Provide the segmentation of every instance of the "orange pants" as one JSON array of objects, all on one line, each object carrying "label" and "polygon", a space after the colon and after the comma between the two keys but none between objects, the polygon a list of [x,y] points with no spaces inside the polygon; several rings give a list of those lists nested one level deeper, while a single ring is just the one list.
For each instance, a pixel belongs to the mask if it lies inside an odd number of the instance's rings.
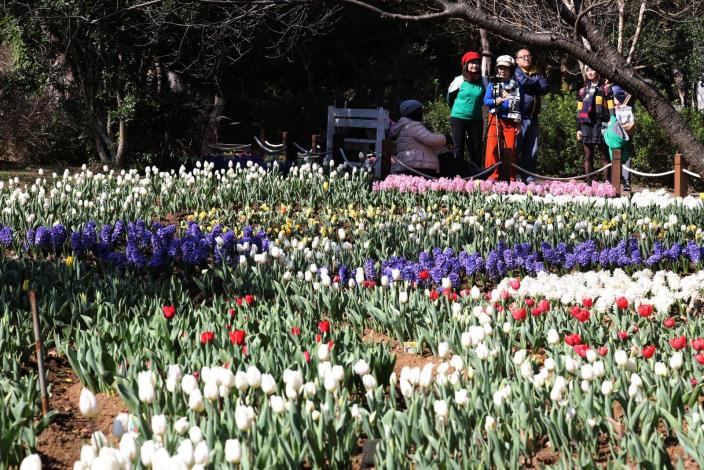
[{"label": "orange pants", "polygon": [[[517,164],[516,141],[518,136],[521,131],[520,122],[516,122],[503,119],[499,119],[498,127],[503,136],[503,140],[501,143],[501,150],[502,156],[510,162]],[[485,169],[491,166],[499,161],[496,116],[490,113],[488,124],[487,143],[485,157]],[[498,167],[486,178],[496,180],[498,180],[500,167]],[[510,180],[514,181],[516,177],[516,170],[512,165],[510,168]]]}]

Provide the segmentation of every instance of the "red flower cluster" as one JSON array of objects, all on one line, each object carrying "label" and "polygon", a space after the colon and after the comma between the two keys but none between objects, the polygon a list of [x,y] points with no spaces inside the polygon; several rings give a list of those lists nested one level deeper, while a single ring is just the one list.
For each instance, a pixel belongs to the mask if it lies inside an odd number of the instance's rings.
[{"label": "red flower cluster", "polygon": [[582,299],[582,305],[586,308],[591,308],[593,304],[593,300],[590,298],[586,298]]},{"label": "red flower cluster", "polygon": [[584,344],[578,344],[573,346],[573,348],[576,354],[577,354],[581,357],[586,357],[586,353],[590,348],[588,345]]},{"label": "red flower cluster", "polygon": [[174,305],[163,305],[162,310],[163,314],[166,319],[170,319],[174,317],[176,313],[176,309]]},{"label": "red flower cluster", "polygon": [[521,321],[525,319],[527,315],[526,309],[525,308],[522,308],[518,309],[513,309],[511,312],[512,316],[515,321]]},{"label": "red flower cluster", "polygon": [[687,340],[685,336],[679,336],[681,337],[676,337],[671,339],[669,342],[672,347],[677,350],[681,350],[687,346]]},{"label": "red flower cluster", "polygon": [[663,319],[663,324],[665,327],[670,329],[675,327],[676,325],[676,321],[674,318],[670,317],[669,317],[664,320]]},{"label": "red flower cluster", "polygon": [[419,279],[422,281],[427,281],[430,277],[430,272],[427,270],[423,270],[419,272]]},{"label": "red flower cluster", "polygon": [[643,357],[647,359],[652,358],[657,348],[653,345],[649,345],[644,347],[643,347],[641,352]]},{"label": "red flower cluster", "polygon": [[319,322],[318,327],[319,331],[324,334],[326,334],[330,332],[330,328],[331,326],[329,321],[325,320]]},{"label": "red flower cluster", "polygon": [[299,336],[301,333],[301,328],[299,327],[292,327],[291,330],[291,334],[294,336]]},{"label": "red flower cluster", "polygon": [[696,351],[700,351],[704,349],[704,338],[696,338],[691,340],[691,344],[692,348]]},{"label": "red flower cluster", "polygon": [[581,344],[581,338],[579,334],[575,333],[568,335],[565,336],[565,343],[570,346],[575,346]]},{"label": "red flower cluster", "polygon": [[362,284],[364,288],[372,288],[376,287],[376,282],[373,280],[364,280]]},{"label": "red flower cluster", "polygon": [[616,304],[619,309],[624,310],[628,308],[629,304],[628,300],[624,297],[620,297],[616,299]]},{"label": "red flower cluster", "polygon": [[439,297],[439,293],[435,290],[431,290],[428,295],[430,300],[432,301],[436,301]]},{"label": "red flower cluster", "polygon": [[238,297],[236,300],[236,304],[237,306],[241,306],[245,305],[250,306],[254,304],[256,300],[255,296],[251,294],[248,294],[242,297]]},{"label": "red flower cluster", "polygon": [[640,304],[638,308],[638,312],[640,317],[646,318],[650,316],[653,312],[653,309],[652,305],[648,304]]},{"label": "red flower cluster", "polygon": [[231,343],[239,346],[243,346],[245,345],[246,333],[244,330],[235,330],[231,332],[230,332],[229,336]]},{"label": "red flower cluster", "polygon": [[583,323],[589,320],[590,318],[590,314],[589,310],[584,308],[580,308],[580,307],[576,305],[572,307],[570,311],[571,315],[579,321]]},{"label": "red flower cluster", "polygon": [[205,331],[200,334],[200,338],[201,344],[206,344],[213,341],[215,337],[215,336],[214,332],[210,331]]}]

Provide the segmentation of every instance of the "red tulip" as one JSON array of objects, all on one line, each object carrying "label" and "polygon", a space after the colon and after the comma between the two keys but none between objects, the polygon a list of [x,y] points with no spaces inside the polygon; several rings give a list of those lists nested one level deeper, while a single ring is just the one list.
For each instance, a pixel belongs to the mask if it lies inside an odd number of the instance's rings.
[{"label": "red tulip", "polygon": [[231,332],[230,332],[229,336],[231,343],[239,346],[243,346],[245,344],[246,332],[243,330],[236,330]]},{"label": "red tulip", "polygon": [[199,375],[200,377],[199,371],[196,370],[195,372],[194,370],[192,374],[196,380],[199,380]]},{"label": "red tulip", "polygon": [[618,340],[624,341],[628,340],[629,336],[628,332],[623,330],[622,330],[617,333]]},{"label": "red tulip", "polygon": [[578,344],[573,347],[574,351],[581,357],[585,357],[587,352],[590,348],[588,345],[584,344]]},{"label": "red tulip", "polygon": [[691,378],[690,381],[691,386],[694,387],[698,384],[698,382],[696,378]]},{"label": "red tulip", "polygon": [[526,310],[525,308],[521,308],[519,309],[515,309],[511,311],[512,316],[515,321],[521,321],[525,319],[527,315]]},{"label": "red tulip", "polygon": [[641,317],[646,318],[650,316],[653,312],[653,308],[652,305],[648,304],[640,304],[638,308],[638,312]]},{"label": "red tulip", "polygon": [[670,344],[674,349],[679,350],[685,348],[687,345],[687,340],[685,336],[681,336],[679,337],[675,337],[670,340]]},{"label": "red tulip", "polygon": [[200,336],[200,340],[202,344],[206,344],[214,340],[215,334],[214,336],[214,332],[210,331],[203,331]]},{"label": "red tulip", "polygon": [[544,312],[538,307],[536,307],[531,309],[531,315],[534,316],[539,316]]},{"label": "red tulip", "polygon": [[645,346],[642,350],[642,356],[647,359],[652,358],[657,348],[653,345],[647,345],[649,346]]},{"label": "red tulip", "polygon": [[229,313],[230,317],[234,317],[236,314],[236,310],[234,308],[230,308],[229,311]]},{"label": "red tulip", "polygon": [[334,341],[332,340],[331,339],[328,343],[328,349],[330,350],[332,349],[334,345]]},{"label": "red tulip", "polygon": [[316,334],[315,339],[316,343],[320,343],[322,340],[322,338],[320,334]]},{"label": "red tulip", "polygon": [[255,301],[256,300],[255,296],[251,294],[248,294],[244,296],[244,300],[247,304],[248,305],[252,305]]},{"label": "red tulip", "polygon": [[627,299],[624,297],[620,297],[616,299],[616,304],[618,308],[623,310],[627,308],[628,308],[629,303]]},{"label": "red tulip", "polygon": [[589,320],[590,318],[590,313],[589,311],[585,309],[581,309],[577,308],[577,312],[573,315],[577,320],[583,323]]},{"label": "red tulip", "polygon": [[241,346],[241,351],[243,356],[246,356],[248,353],[248,349],[246,345],[242,345],[244,346]]},{"label": "red tulip", "polygon": [[570,346],[575,346],[581,344],[581,338],[579,334],[575,333],[568,335],[565,336],[565,343]]},{"label": "red tulip", "polygon": [[699,364],[704,365],[704,354],[701,353],[696,355],[695,354],[694,358]]},{"label": "red tulip", "polygon": [[529,307],[533,307],[531,306],[535,305],[535,300],[532,298],[527,298],[525,301],[527,306]]},{"label": "red tulip", "polygon": [[674,328],[676,325],[676,321],[674,318],[670,317],[669,317],[664,320],[663,321],[663,325],[667,328]]},{"label": "red tulip", "polygon": [[299,327],[292,327],[291,332],[293,336],[299,336],[301,333],[301,328]]},{"label": "red tulip", "polygon": [[604,346],[597,348],[597,353],[601,356],[603,357],[607,355],[608,353],[608,348]]},{"label": "red tulip", "polygon": [[510,297],[509,292],[505,290],[504,290],[500,292],[500,295],[501,299],[505,301],[506,300]]},{"label": "red tulip", "polygon": [[175,306],[173,305],[166,305],[162,307],[162,311],[164,316],[166,319],[170,319],[174,317],[176,312]]},{"label": "red tulip", "polygon": [[550,301],[547,299],[541,299],[538,304],[538,306],[542,311],[544,313],[549,312],[551,308]]},{"label": "red tulip", "polygon": [[238,297],[235,302],[237,306],[242,306],[244,301],[245,300],[241,297]]},{"label": "red tulip", "polygon": [[509,282],[509,286],[514,290],[518,290],[520,288],[521,284],[520,280],[518,279],[513,279]]},{"label": "red tulip", "polygon": [[430,278],[430,274],[428,270],[423,270],[419,272],[419,278],[421,281],[425,281],[429,279]]},{"label": "red tulip", "polygon": [[585,308],[589,308],[592,307],[593,303],[593,300],[590,298],[585,298],[582,300],[582,304]]},{"label": "red tulip", "polygon": [[324,320],[319,322],[318,327],[320,332],[324,334],[329,333],[330,331],[330,322],[326,320]]},{"label": "red tulip", "polygon": [[303,354],[305,360],[308,364],[310,361],[310,355],[309,351],[304,351]]},{"label": "red tulip", "polygon": [[372,288],[376,287],[376,282],[373,280],[364,280],[362,284],[364,288]]},{"label": "red tulip", "polygon": [[433,290],[429,292],[429,299],[432,301],[434,301],[438,299],[439,297],[439,295],[437,291],[435,290]]},{"label": "red tulip", "polygon": [[700,351],[704,349],[704,339],[702,338],[696,338],[691,340],[691,344],[693,349],[696,351]]}]

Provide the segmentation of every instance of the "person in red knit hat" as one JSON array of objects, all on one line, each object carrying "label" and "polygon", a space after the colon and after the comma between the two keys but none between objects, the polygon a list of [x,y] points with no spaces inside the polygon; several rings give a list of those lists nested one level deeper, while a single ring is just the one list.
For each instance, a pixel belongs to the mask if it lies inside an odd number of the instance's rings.
[{"label": "person in red knit hat", "polygon": [[[461,63],[461,74],[455,78],[448,88],[448,102],[451,108],[450,120],[454,159],[454,173],[469,176],[478,172],[483,166],[481,151],[483,128],[483,99],[488,81],[481,76],[480,62],[481,57],[477,52],[469,51],[462,56]],[[468,165],[465,159],[465,146],[469,151],[470,159]]]}]

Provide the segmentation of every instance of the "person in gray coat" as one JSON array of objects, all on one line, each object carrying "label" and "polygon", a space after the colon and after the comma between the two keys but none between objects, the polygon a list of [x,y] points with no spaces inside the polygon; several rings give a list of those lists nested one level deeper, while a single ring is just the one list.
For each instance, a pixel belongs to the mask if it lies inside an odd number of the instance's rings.
[{"label": "person in gray coat", "polygon": [[431,132],[422,124],[423,112],[423,104],[416,100],[406,100],[400,103],[399,110],[402,117],[390,128],[390,137],[396,141],[396,156],[391,165],[391,173],[419,176],[418,172],[431,176],[437,176],[440,171],[440,164],[438,156],[438,152],[444,148],[448,140],[445,135]]}]

